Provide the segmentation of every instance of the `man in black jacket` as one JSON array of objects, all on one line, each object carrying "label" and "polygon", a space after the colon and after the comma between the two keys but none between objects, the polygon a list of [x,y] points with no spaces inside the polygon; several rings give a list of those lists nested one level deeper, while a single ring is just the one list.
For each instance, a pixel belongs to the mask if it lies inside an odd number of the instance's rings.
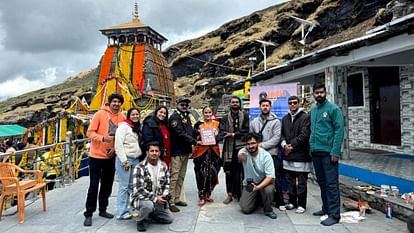
[{"label": "man in black jacket", "polygon": [[249,133],[249,118],[248,114],[242,112],[241,107],[241,101],[239,97],[233,96],[230,100],[230,111],[220,120],[219,131],[219,140],[224,139],[222,155],[223,163],[223,169],[225,173],[227,197],[223,202],[224,204],[228,204],[233,201],[233,197],[241,197],[242,166],[238,159],[238,152],[245,144],[240,140]]},{"label": "man in black jacket", "polygon": [[196,145],[196,141],[193,136],[194,132],[189,115],[188,107],[191,100],[184,97],[179,97],[177,100],[177,109],[171,116],[169,120],[169,127],[171,142],[171,178],[169,190],[170,190],[171,198],[170,211],[177,212],[181,210],[175,205],[183,206],[187,206],[186,202],[180,201],[180,195],[186,172],[188,160],[192,151],[192,145]]},{"label": "man in black jacket", "polygon": [[299,98],[296,96],[291,96],[288,100],[289,112],[282,120],[281,145],[284,149],[285,155],[283,163],[283,167],[286,171],[286,174],[289,187],[289,204],[285,207],[288,209],[292,209],[296,208],[296,213],[300,214],[304,213],[306,209],[307,189],[307,180],[308,174],[311,170],[312,166],[312,160],[309,154],[310,121],[309,117],[305,110],[299,107]]}]

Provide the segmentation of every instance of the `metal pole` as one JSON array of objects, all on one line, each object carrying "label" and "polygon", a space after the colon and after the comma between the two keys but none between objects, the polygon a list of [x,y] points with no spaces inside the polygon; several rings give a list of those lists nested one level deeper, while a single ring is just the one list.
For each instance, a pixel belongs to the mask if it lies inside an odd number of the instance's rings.
[{"label": "metal pole", "polygon": [[264,71],[268,70],[267,69],[266,60],[266,45],[264,45]]},{"label": "metal pole", "polygon": [[304,56],[304,48],[305,44],[304,37],[305,36],[304,29],[304,25],[302,22],[301,27],[302,34],[303,48],[301,49],[302,53],[302,56]]},{"label": "metal pole", "polygon": [[75,167],[72,157],[72,133],[71,131],[67,131],[66,136],[65,153],[67,156],[67,162],[69,170],[69,180],[70,182],[74,182],[74,165]]}]

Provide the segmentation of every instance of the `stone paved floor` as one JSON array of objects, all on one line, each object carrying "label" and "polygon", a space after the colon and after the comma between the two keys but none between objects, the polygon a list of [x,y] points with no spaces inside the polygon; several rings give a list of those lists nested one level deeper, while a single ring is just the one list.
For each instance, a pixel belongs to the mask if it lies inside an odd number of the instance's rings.
[{"label": "stone paved floor", "polygon": [[[147,232],[167,232],[212,233],[218,232],[223,233],[267,233],[271,232],[286,233],[342,232],[347,233],[353,232],[358,233],[407,232],[405,223],[395,219],[386,219],[383,213],[376,211],[369,215],[365,221],[357,224],[338,224],[332,227],[325,227],[319,224],[319,219],[310,214],[320,208],[320,198],[318,186],[310,182],[309,187],[307,212],[301,216],[291,211],[285,212],[275,211],[278,215],[278,219],[274,220],[265,217],[261,209],[250,215],[244,215],[240,212],[238,203],[234,202],[229,205],[225,205],[220,202],[226,197],[223,173],[220,174],[220,183],[214,193],[213,197],[216,201],[201,208],[197,207],[197,197],[192,161],[190,162],[185,184],[187,200],[190,206],[182,208],[181,212],[174,214],[175,220],[171,225],[162,225],[152,224],[147,228]],[[47,212],[41,212],[40,200],[26,207],[26,222],[22,225],[18,224],[17,215],[5,216],[0,222],[0,233],[37,233],[58,232],[62,233],[77,232],[92,232],[103,233],[126,232],[136,232],[136,224],[134,220],[120,221],[114,219],[110,220],[99,217],[96,213],[93,218],[93,226],[89,228],[82,227],[83,219],[84,203],[88,182],[88,178],[82,178],[66,188],[60,188],[47,193]],[[115,208],[117,183],[115,183],[113,194],[110,199],[110,209],[114,214]],[[5,214],[9,214],[15,210],[9,209]]]},{"label": "stone paved floor", "polygon": [[368,153],[357,151],[351,151],[351,160],[341,160],[341,163],[355,166],[381,173],[402,178],[413,181],[414,179],[414,161],[405,159],[383,156],[386,154],[392,154],[391,152],[377,153]]}]

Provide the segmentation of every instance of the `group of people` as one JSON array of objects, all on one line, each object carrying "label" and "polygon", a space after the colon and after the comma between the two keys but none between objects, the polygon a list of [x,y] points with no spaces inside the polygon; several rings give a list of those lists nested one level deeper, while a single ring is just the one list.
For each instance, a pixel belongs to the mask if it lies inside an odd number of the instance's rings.
[{"label": "group of people", "polygon": [[[262,203],[265,215],[273,219],[278,218],[272,208],[273,204],[282,211],[296,209],[296,213],[301,214],[306,211],[307,187],[307,177],[313,166],[321,189],[322,209],[312,214],[318,216],[328,215],[320,224],[329,226],[339,222],[340,217],[339,212],[340,204],[338,174],[338,160],[341,154],[341,147],[343,139],[343,116],[340,108],[326,99],[326,89],[324,84],[314,84],[313,93],[316,103],[309,114],[299,106],[300,101],[298,97],[292,96],[288,98],[289,113],[280,120],[271,111],[272,100],[264,98],[259,101],[261,114],[250,122],[248,114],[242,111],[240,99],[235,96],[230,99],[230,111],[218,121],[214,117],[213,109],[207,106],[202,109],[203,118],[193,126],[189,116],[190,99],[183,97],[177,98],[177,107],[169,118],[166,106],[159,106],[151,116],[144,119],[141,126],[140,110],[136,108],[129,109],[126,118],[120,110],[124,100],[122,95],[115,93],[109,96],[108,104],[95,114],[89,125],[87,135],[91,140],[89,159],[90,183],[87,196],[84,226],[92,226],[92,216],[99,202],[99,216],[111,219],[115,216],[107,212],[108,199],[111,194],[115,171],[119,178],[116,218],[120,220],[137,217],[137,231],[146,231],[145,219],[151,219],[159,223],[167,224],[173,221],[172,212],[180,212],[179,207],[186,206],[183,186],[189,159],[193,158],[200,207],[213,200],[212,193],[218,182],[218,175],[220,168],[224,169],[227,196],[222,203],[229,204],[237,198],[243,214],[250,214]],[[289,197],[288,201],[284,200],[281,184],[284,177],[287,181]],[[222,152],[218,145],[223,142]]]}]

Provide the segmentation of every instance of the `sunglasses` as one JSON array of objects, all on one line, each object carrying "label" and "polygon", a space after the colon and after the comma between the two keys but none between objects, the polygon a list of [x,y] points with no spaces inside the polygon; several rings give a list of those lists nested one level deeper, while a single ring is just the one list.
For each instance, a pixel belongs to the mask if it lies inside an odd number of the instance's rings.
[{"label": "sunglasses", "polygon": [[288,104],[291,105],[296,105],[299,103],[296,101],[288,101]]},{"label": "sunglasses", "polygon": [[186,103],[180,103],[180,106],[184,107],[188,107],[189,105]]}]

